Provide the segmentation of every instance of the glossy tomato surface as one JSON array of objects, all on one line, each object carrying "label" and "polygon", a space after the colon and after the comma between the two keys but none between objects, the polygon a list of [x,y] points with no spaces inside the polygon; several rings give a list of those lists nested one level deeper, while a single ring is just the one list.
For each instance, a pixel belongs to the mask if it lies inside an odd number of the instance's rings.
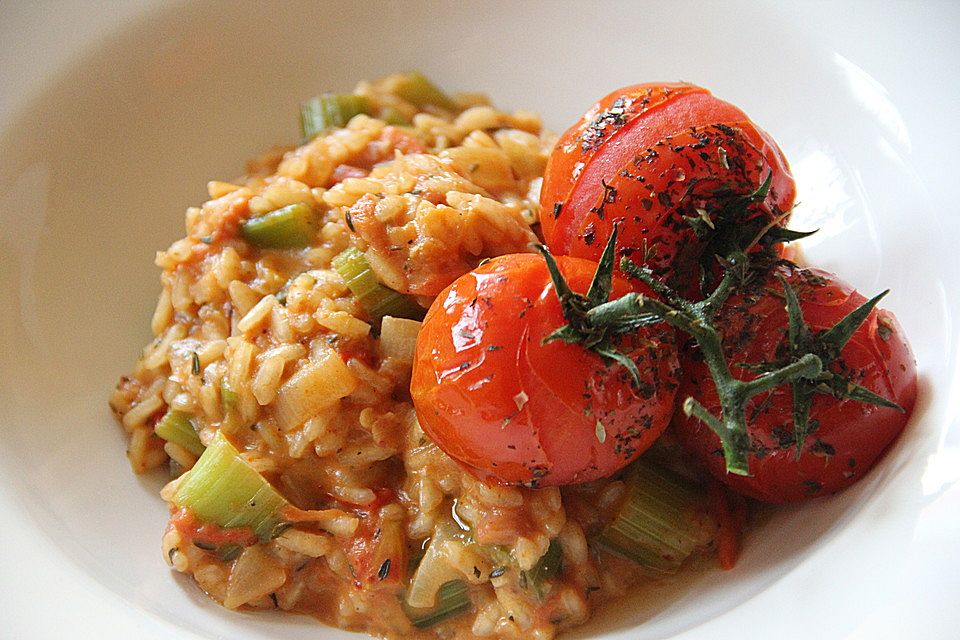
[{"label": "glossy tomato surface", "polygon": [[792,206],[796,190],[786,159],[771,137],[755,125],[741,109],[713,96],[704,88],[684,83],[662,83],[627,86],[604,97],[559,139],[547,166],[541,193],[541,223],[546,243],[555,254],[598,259],[616,221],[622,221],[617,252],[645,265],[669,281],[677,271],[687,278],[699,271],[698,263],[705,251],[705,239],[697,237],[689,220],[709,216],[712,224],[722,217],[719,211],[733,199],[752,193],[771,175],[770,189],[763,201],[751,205],[742,218],[781,219]]},{"label": "glossy tomato surface", "polygon": [[[458,279],[436,299],[426,316],[418,340],[410,389],[423,430],[449,455],[480,478],[508,484],[561,485],[607,477],[636,458],[660,435],[671,419],[677,384],[677,357],[673,331],[663,324],[645,328],[619,342],[619,348],[636,362],[641,374],[641,384],[635,388],[626,369],[576,345],[559,342],[541,343],[546,336],[566,323],[543,257],[531,253],[499,256]],[[574,292],[587,291],[597,263],[562,256],[556,260]],[[614,282],[614,299],[631,290],[619,277]]]},{"label": "glossy tomato surface", "polygon": [[[742,494],[768,502],[795,501],[833,493],[861,479],[905,427],[917,395],[916,363],[905,335],[892,313],[875,308],[828,368],[883,397],[899,404],[905,411],[817,393],[810,409],[811,432],[806,438],[798,460],[794,437],[791,386],[785,385],[754,397],[746,409],[750,444],[749,477],[726,474],[719,438],[703,423],[678,412],[673,424],[684,445],[714,476]],[[747,291],[730,298],[715,320],[722,334],[725,353],[734,375],[744,380],[755,377],[734,363],[773,362],[785,356],[787,321],[782,285],[774,275],[784,276],[797,293],[807,326],[813,333],[828,329],[867,300],[859,292],[826,271],[782,265]],[[717,416],[721,409],[712,380],[696,346],[686,344],[680,357],[685,372],[678,398],[694,397]]]}]

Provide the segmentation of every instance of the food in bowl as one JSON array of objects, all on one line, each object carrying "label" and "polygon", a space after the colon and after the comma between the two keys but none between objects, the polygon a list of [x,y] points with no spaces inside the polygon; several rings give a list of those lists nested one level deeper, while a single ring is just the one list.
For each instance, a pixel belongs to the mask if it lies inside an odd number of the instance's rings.
[{"label": "food in bowl", "polygon": [[783,259],[783,243],[803,236],[784,227],[795,194],[787,163],[775,143],[738,109],[689,84],[638,85],[613,92],[557,141],[531,112],[501,112],[477,94],[448,95],[417,72],[360,84],[352,94],[319,96],[302,106],[303,145],[264,155],[239,181],[209,183],[210,201],[187,210],[187,236],[157,255],[163,289],[151,322],[155,337],[110,401],[129,437],[128,458],[137,473],[167,466],[174,478],[161,492],[172,514],[161,543],[166,561],[227,608],[277,609],[311,614],[333,625],[382,636],[546,638],[586,621],[593,610],[635,587],[697,564],[734,565],[750,499],[784,501],[829,494],[860,478],[902,429],[916,393],[914,361],[896,320],[824,272],[798,267]]}]

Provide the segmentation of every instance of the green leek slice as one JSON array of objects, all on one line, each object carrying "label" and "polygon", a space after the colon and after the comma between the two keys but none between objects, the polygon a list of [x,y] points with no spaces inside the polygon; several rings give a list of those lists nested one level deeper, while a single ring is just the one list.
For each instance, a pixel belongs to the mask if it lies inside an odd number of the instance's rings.
[{"label": "green leek slice", "polygon": [[317,217],[313,209],[306,203],[297,203],[280,208],[258,217],[248,219],[240,227],[241,235],[255,247],[279,249],[301,248],[309,245],[317,235]]},{"label": "green leek slice", "polygon": [[380,119],[388,124],[396,126],[409,126],[411,123],[397,110],[391,107],[387,107],[380,113]]},{"label": "green leek slice", "polygon": [[183,476],[172,498],[173,505],[189,510],[200,521],[214,524],[226,528],[251,527],[262,542],[271,539],[282,524],[280,510],[289,503],[274,489],[272,485],[244,460],[222,433],[218,432],[213,441],[190,471]]},{"label": "green leek slice", "polygon": [[177,411],[168,411],[156,425],[155,430],[156,435],[165,440],[179,446],[195,455],[199,456],[204,452],[205,448],[201,442],[188,414]]},{"label": "green leek slice", "polygon": [[619,513],[601,533],[598,540],[603,546],[655,572],[666,574],[675,573],[702,541],[699,533],[705,509],[704,497],[696,485],[667,471],[638,460],[628,477],[628,493]]},{"label": "green leek slice", "polygon": [[327,93],[310,99],[301,105],[301,125],[302,141],[306,143],[327,129],[346,126],[350,119],[359,114],[370,114],[370,103],[368,97],[350,94],[331,94]]},{"label": "green leek slice", "polygon": [[450,111],[455,111],[457,107],[453,100],[420,72],[411,72],[400,78],[394,88],[394,93],[401,98],[410,103],[419,107],[427,105],[434,105]]},{"label": "green leek slice", "polygon": [[532,569],[521,573],[521,584],[531,591],[538,601],[542,602],[549,593],[552,581],[558,577],[563,572],[563,564],[562,547],[557,539],[552,539],[546,552]]},{"label": "green leek slice", "polygon": [[234,410],[238,399],[236,393],[231,387],[226,376],[224,376],[221,381],[221,403],[224,413],[228,413]]},{"label": "green leek slice", "polygon": [[438,590],[436,598],[436,605],[430,608],[422,609],[411,607],[406,603],[402,605],[405,613],[415,627],[424,628],[431,626],[465,612],[471,605],[467,583],[461,580],[452,580],[443,584]]},{"label": "green leek slice", "polygon": [[397,292],[385,286],[380,282],[363,253],[354,247],[349,247],[333,259],[333,266],[370,316],[374,323],[378,325],[385,316],[418,320],[422,319],[426,311],[409,296]]}]

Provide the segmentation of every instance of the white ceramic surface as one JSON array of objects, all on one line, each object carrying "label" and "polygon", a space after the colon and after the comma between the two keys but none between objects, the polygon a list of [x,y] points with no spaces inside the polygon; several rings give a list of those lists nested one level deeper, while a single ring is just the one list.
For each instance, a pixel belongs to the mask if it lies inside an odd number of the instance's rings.
[{"label": "white ceramic surface", "polygon": [[0,513],[5,538],[0,546],[0,638],[350,638],[304,618],[225,612],[165,567],[158,548],[166,513],[157,495],[161,477],[134,478],[124,458],[124,441],[105,404],[111,388],[149,337],[149,318],[159,286],[151,256],[181,234],[183,209],[202,200],[206,179],[231,179],[258,151],[296,138],[296,104],[316,92],[395,70],[419,68],[448,88],[487,90],[500,105],[538,109],[553,128],[563,128],[596,98],[622,84],[651,79],[683,79],[703,84],[741,106],[778,139],[795,168],[801,203],[794,226],[823,229],[806,247],[810,260],[839,273],[866,292],[892,287],[886,305],[896,311],[912,339],[920,363],[922,394],[914,419],[896,448],[863,482],[841,496],[780,510],[747,540],[743,559],[734,571],[705,573],[657,598],[631,598],[570,637],[639,638],[957,638],[960,632],[960,368],[956,326],[960,313],[955,152],[960,146],[957,121],[960,11],[955,3],[667,3],[487,3],[475,5],[295,2],[178,4],[127,0],[114,3],[74,2],[0,3]]}]

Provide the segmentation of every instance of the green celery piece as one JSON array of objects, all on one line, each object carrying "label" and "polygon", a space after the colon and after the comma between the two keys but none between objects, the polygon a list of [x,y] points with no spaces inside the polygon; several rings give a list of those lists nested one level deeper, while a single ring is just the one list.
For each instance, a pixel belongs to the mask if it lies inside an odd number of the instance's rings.
[{"label": "green celery piece", "polygon": [[420,628],[426,628],[462,613],[468,609],[471,605],[467,584],[460,580],[453,580],[443,584],[440,588],[437,595],[437,603],[433,608],[423,609],[411,607],[404,601],[402,605],[405,613],[415,627]]},{"label": "green celery piece", "polygon": [[283,249],[300,248],[307,246],[315,239],[317,231],[317,215],[308,204],[298,203],[280,208],[258,217],[248,219],[241,226],[241,235],[254,246],[261,248]]},{"label": "green celery piece", "polygon": [[387,107],[380,113],[380,119],[388,124],[396,126],[410,126],[411,123],[397,110],[391,107]]},{"label": "green celery piece", "polygon": [[184,474],[171,500],[177,507],[189,510],[200,521],[215,524],[223,528],[251,527],[262,542],[272,538],[282,521],[280,510],[289,503],[273,487],[270,483],[240,457],[239,453],[222,433],[218,432],[213,441],[190,471]]},{"label": "green celery piece", "polygon": [[225,414],[233,411],[236,406],[237,400],[237,395],[235,391],[233,391],[226,377],[223,377],[221,383],[221,402],[222,408]]},{"label": "green celery piece", "polygon": [[407,74],[399,81],[394,90],[399,97],[410,103],[419,107],[426,105],[434,105],[450,111],[455,111],[457,107],[453,100],[420,72],[412,72]]},{"label": "green celery piece", "polygon": [[154,428],[156,435],[167,441],[179,446],[195,455],[199,456],[204,452],[205,448],[201,442],[188,414],[177,411],[168,411]]},{"label": "green celery piece", "polygon": [[601,533],[598,540],[603,546],[655,572],[666,574],[675,573],[698,545],[698,516],[704,512],[704,499],[697,487],[688,481],[642,461],[637,461],[628,477],[628,494],[617,516]]},{"label": "green celery piece", "polygon": [[369,114],[371,107],[368,97],[351,94],[334,94],[326,93],[319,96],[314,97],[301,105],[301,125],[302,141],[306,143],[327,129],[346,126],[350,119],[359,114]]},{"label": "green celery piece", "polygon": [[562,547],[557,539],[552,539],[546,552],[532,569],[524,573],[523,578],[526,582],[526,586],[534,595],[538,601],[542,602],[549,593],[550,587],[549,582],[561,575],[563,570],[563,560]]},{"label": "green celery piece", "polygon": [[412,297],[397,292],[381,284],[363,253],[354,247],[349,247],[333,259],[333,266],[377,326],[384,316],[388,316],[418,320],[423,318],[425,311]]}]

